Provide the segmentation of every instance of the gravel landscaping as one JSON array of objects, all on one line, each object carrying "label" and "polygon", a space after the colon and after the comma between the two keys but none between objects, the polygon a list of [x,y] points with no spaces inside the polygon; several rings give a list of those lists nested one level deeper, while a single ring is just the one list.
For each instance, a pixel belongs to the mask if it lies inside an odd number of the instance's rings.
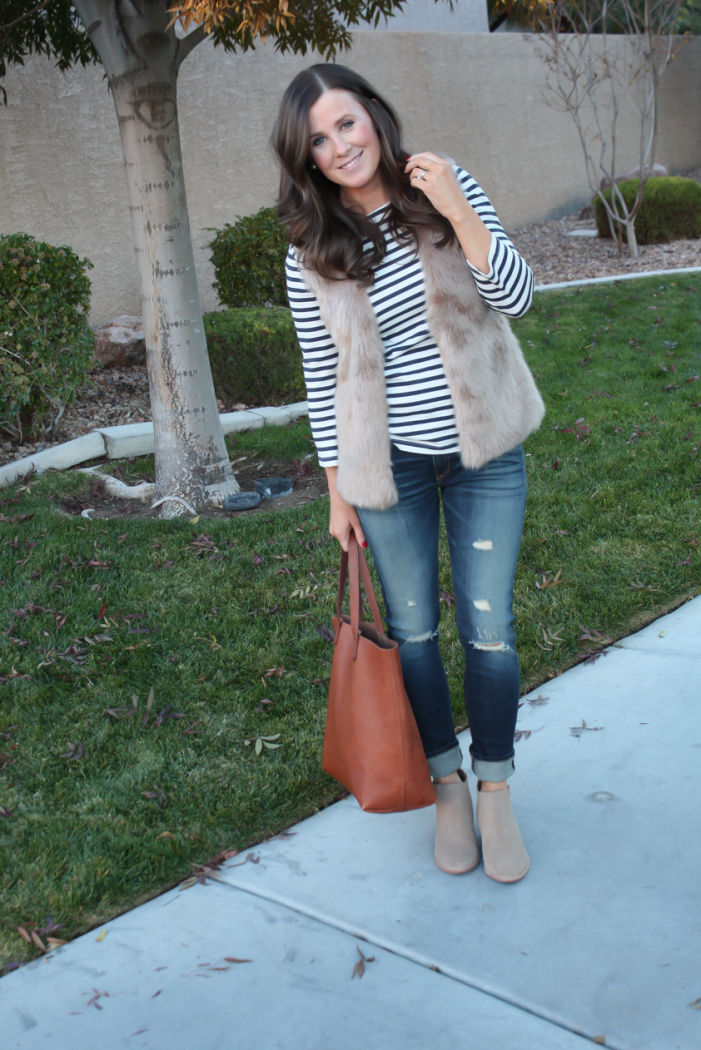
[{"label": "gravel landscaping", "polygon": [[[701,266],[701,238],[640,247],[637,260],[620,256],[614,242],[599,237],[572,236],[573,230],[596,231],[593,210],[590,206],[565,217],[507,232],[533,270],[538,285],[621,274]],[[90,375],[74,404],[66,410],[49,441],[28,441],[21,445],[12,444],[9,440],[0,440],[0,466],[4,464],[72,439],[97,428],[149,421],[151,417],[146,366],[134,366],[122,368],[96,368]],[[229,405],[219,402],[220,412],[259,406],[239,404]],[[701,168],[685,174],[701,183]]]}]

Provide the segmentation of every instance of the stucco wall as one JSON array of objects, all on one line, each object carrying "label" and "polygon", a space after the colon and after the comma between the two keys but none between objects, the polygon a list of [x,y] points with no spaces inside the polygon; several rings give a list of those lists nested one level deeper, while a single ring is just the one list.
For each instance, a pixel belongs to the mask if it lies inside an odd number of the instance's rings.
[{"label": "stucco wall", "polygon": [[[569,117],[546,107],[542,100],[544,67],[521,34],[357,32],[352,53],[342,60],[368,77],[396,106],[403,118],[407,149],[445,151],[469,170],[487,190],[507,230],[568,212],[586,201],[589,196],[579,142]],[[23,230],[50,242],[68,244],[94,262],[92,322],[101,323],[120,312],[141,313],[120,144],[113,104],[100,68],[74,69],[63,75],[43,58],[34,58],[7,75],[8,108],[0,107],[0,233]],[[267,142],[281,94],[291,77],[315,59],[281,55],[268,45],[246,55],[227,55],[206,43],[195,49],[182,68],[180,82],[180,114],[185,172],[203,308],[217,307],[206,245],[212,235],[206,230],[275,202],[277,173]],[[695,38],[681,53],[662,80],[658,158],[673,174],[701,165],[701,39]],[[618,171],[637,162],[636,122],[628,118],[621,135]]]}]

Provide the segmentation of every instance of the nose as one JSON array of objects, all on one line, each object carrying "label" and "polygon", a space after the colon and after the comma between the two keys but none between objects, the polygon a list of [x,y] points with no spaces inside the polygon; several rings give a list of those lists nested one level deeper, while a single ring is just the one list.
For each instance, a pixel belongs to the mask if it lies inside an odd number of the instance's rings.
[{"label": "nose", "polygon": [[352,148],[350,144],[346,142],[342,135],[339,132],[334,138],[334,147],[337,155],[342,156],[348,154]]}]

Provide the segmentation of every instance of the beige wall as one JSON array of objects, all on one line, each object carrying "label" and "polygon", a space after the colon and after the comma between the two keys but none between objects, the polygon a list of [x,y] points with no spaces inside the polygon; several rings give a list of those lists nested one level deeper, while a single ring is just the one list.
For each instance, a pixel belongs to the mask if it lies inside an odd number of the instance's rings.
[{"label": "beige wall", "polygon": [[[478,179],[492,200],[507,230],[569,212],[589,198],[579,141],[569,117],[546,107],[541,99],[545,72],[530,43],[519,34],[358,32],[352,53],[342,60],[369,78],[397,107],[404,121],[406,147],[411,150],[430,149],[449,153]],[[113,104],[100,68],[77,69],[61,75],[46,59],[35,58],[7,75],[8,108],[0,107],[0,234],[23,230],[52,243],[66,243],[93,261],[93,323],[100,323],[121,312],[140,313],[120,143]],[[315,59],[279,55],[268,45],[246,55],[228,55],[204,43],[191,54],[180,73],[180,109],[184,163],[203,308],[216,308],[206,227],[217,227],[274,202],[278,175],[267,143],[281,93],[294,74]],[[662,80],[658,158],[673,174],[701,165],[701,38],[695,38],[681,53]],[[637,162],[635,123],[629,118],[622,134],[618,171]]]}]

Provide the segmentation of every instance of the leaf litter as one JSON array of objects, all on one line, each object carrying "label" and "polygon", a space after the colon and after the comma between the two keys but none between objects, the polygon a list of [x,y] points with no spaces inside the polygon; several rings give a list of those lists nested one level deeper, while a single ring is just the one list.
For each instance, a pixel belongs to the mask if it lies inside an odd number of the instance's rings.
[{"label": "leaf litter", "polygon": [[360,960],[354,964],[351,980],[358,976],[359,980],[363,977],[366,968],[366,964],[375,962],[375,956],[366,957],[363,953],[358,945],[355,945],[360,956]]},{"label": "leaf litter", "polygon": [[68,752],[60,755],[61,759],[76,760],[84,757],[82,744],[76,745],[68,739],[67,744],[69,749]]},{"label": "leaf litter", "polygon": [[154,785],[152,791],[142,791],[141,794],[144,798],[154,801],[155,805],[162,810],[166,808],[167,804],[167,797],[162,790],[158,788]]},{"label": "leaf litter", "polygon": [[578,738],[585,732],[590,731],[600,731],[605,727],[598,727],[588,726],[583,719],[581,726],[570,727],[571,733],[574,736]]}]

